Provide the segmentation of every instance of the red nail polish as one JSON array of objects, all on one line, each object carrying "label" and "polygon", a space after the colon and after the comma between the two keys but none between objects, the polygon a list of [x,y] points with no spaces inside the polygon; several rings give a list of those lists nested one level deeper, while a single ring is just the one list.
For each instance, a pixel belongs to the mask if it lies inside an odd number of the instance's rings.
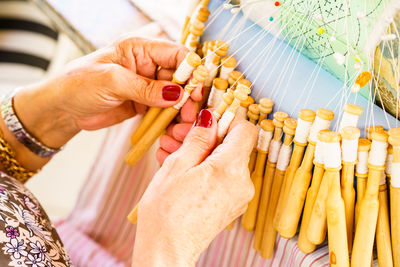
[{"label": "red nail polish", "polygon": [[213,120],[213,116],[211,112],[209,110],[205,109],[202,109],[199,114],[195,123],[195,126],[206,128],[210,128],[212,125]]},{"label": "red nail polish", "polygon": [[175,101],[179,99],[181,92],[181,87],[177,85],[168,85],[164,87],[163,86],[162,92],[162,96],[164,100],[171,101]]}]

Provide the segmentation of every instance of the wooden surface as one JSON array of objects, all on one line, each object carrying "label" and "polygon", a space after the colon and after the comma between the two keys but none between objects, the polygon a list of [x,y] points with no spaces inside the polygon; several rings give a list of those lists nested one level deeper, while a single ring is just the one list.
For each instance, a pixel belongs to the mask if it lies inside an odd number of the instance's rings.
[{"label": "wooden surface", "polygon": [[151,22],[151,20],[141,12],[128,0],[67,0],[33,0],[54,22],[57,28],[68,35],[79,47],[84,53],[88,53],[96,49],[104,46],[116,39],[120,35],[137,30]]}]

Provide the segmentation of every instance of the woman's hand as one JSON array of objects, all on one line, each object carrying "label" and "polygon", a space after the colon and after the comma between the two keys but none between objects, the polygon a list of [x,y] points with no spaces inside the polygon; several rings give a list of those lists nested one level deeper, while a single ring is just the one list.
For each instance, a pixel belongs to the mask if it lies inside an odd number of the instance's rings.
[{"label": "woman's hand", "polygon": [[[81,130],[94,130],[106,127],[120,122],[146,110],[147,106],[168,107],[178,103],[183,95],[183,88],[171,82],[173,72],[177,68],[188,52],[186,48],[180,45],[169,42],[130,37],[122,39],[109,46],[74,61],[67,65],[64,71],[39,84],[24,88],[14,97],[14,105],[16,112],[22,123],[29,132],[47,146],[57,148],[62,146]],[[32,165],[32,157],[36,156],[17,142],[1,121],[0,126],[13,147],[17,152],[17,158],[27,169],[37,169],[48,160],[38,158]],[[194,102],[201,100],[202,95],[200,86],[191,94],[192,100],[188,101],[181,110],[180,121],[189,122],[194,122],[197,112],[197,108]]]},{"label": "woman's hand", "polygon": [[188,134],[181,147],[167,158],[144,194],[139,205],[138,216],[138,224],[133,261],[135,266],[194,266],[201,252],[206,249],[215,236],[236,218],[244,212],[253,195],[254,191],[248,168],[248,160],[257,136],[256,128],[248,122],[239,120],[228,134],[223,143],[214,149],[216,141],[217,124],[211,113],[207,110],[203,110],[200,114],[195,126]]}]

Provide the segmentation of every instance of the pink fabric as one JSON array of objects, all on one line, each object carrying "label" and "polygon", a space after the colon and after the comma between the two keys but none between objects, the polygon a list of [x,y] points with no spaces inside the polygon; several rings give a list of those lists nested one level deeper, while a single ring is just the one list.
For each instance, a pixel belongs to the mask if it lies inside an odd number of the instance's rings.
[{"label": "pink fabric", "polygon": [[[81,192],[80,197],[71,215],[64,221],[58,223],[57,229],[75,266],[91,267],[112,266],[129,266],[135,237],[135,227],[127,221],[126,216],[137,203],[158,167],[154,157],[155,148],[154,146],[137,166],[131,167],[124,162],[124,157],[130,146],[129,139],[138,120],[130,120],[111,128],[88,178]],[[209,247],[200,257],[197,266],[225,267],[282,266],[297,266],[301,267],[318,266],[329,266],[328,249],[326,244],[318,248],[314,253],[304,254],[297,248],[297,237],[289,240],[277,237],[276,251],[273,259],[268,260],[264,259],[253,249],[253,232],[246,232],[237,221],[231,231],[225,230],[219,234]]]}]

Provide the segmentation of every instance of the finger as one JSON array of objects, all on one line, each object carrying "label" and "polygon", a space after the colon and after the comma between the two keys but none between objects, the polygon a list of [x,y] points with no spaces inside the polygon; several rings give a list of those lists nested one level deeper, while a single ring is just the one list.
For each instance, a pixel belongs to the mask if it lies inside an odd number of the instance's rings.
[{"label": "finger", "polygon": [[[112,74],[110,75],[112,79],[111,84],[116,84],[116,86],[111,89],[113,94],[117,94],[117,96],[125,100],[131,100],[148,106],[163,107],[167,107],[175,105],[180,101],[184,94],[182,87],[172,82],[152,80],[136,74],[118,65],[114,65],[111,70]],[[115,83],[112,81],[115,80]]]},{"label": "finger", "polygon": [[180,115],[183,123],[184,122],[193,123],[196,119],[196,117],[198,113],[198,106],[190,99],[188,99],[188,100],[182,108],[180,112]]},{"label": "finger", "polygon": [[[170,136],[171,136],[176,140],[180,142],[183,142],[185,138],[193,126],[193,123],[182,123],[174,125],[171,129]],[[167,133],[168,135],[168,130]]]},{"label": "finger", "polygon": [[199,83],[196,88],[192,91],[191,95],[191,99],[193,99],[193,101],[198,102],[196,101],[201,101],[203,98],[204,91],[203,86],[203,84],[201,83]]},{"label": "finger", "polygon": [[171,81],[173,77],[173,73],[175,72],[175,69],[166,69],[162,68],[157,72],[157,76],[156,76],[158,80],[164,80]]},{"label": "finger", "polygon": [[211,111],[205,109],[200,112],[194,127],[191,130],[185,139],[182,146],[165,161],[164,165],[170,165],[176,171],[180,172],[184,172],[193,167],[199,164],[207,157],[214,147],[216,142],[217,128],[217,123]]},{"label": "finger", "polygon": [[164,165],[163,164],[166,159],[166,158],[171,154],[165,151],[160,148],[159,148],[156,153],[156,158],[160,165]]},{"label": "finger", "polygon": [[139,114],[144,114],[146,112],[147,108],[147,106],[142,104],[140,104],[136,102],[131,101],[131,103],[133,103],[135,111]]},{"label": "finger", "polygon": [[222,144],[215,149],[212,154],[207,160],[218,161],[218,164],[238,163],[242,164],[247,162],[252,151],[257,138],[257,130],[255,126],[247,121],[241,120],[236,122],[226,136]]},{"label": "finger", "polygon": [[160,139],[160,148],[164,150],[169,153],[173,153],[179,149],[182,145],[182,143],[176,140],[172,137],[167,135],[163,135]]}]

